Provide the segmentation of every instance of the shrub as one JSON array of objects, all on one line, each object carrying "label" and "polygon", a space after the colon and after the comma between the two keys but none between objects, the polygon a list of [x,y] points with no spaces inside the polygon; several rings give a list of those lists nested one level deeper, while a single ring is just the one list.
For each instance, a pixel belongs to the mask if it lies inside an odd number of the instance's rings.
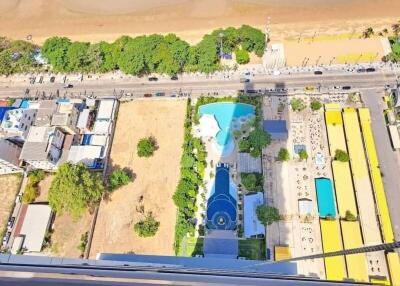
[{"label": "shrub", "polygon": [[314,111],[316,111],[322,108],[322,106],[321,102],[317,101],[318,100],[313,100],[310,105],[311,109]]},{"label": "shrub", "polygon": [[290,102],[290,103],[292,110],[300,112],[301,111],[305,109],[306,107],[306,106],[305,102],[301,99],[297,98],[293,98]]},{"label": "shrub", "polygon": [[258,220],[264,225],[267,226],[272,224],[273,222],[281,220],[280,219],[280,217],[279,212],[277,208],[265,205],[261,205],[257,207],[256,212]]},{"label": "shrub", "polygon": [[348,221],[356,221],[357,219],[357,217],[353,214],[352,214],[350,210],[346,210],[345,216],[345,220]]},{"label": "shrub", "polygon": [[81,235],[80,242],[80,243],[77,248],[79,249],[77,250],[80,250],[82,254],[83,254],[86,248],[86,246],[88,242],[88,232],[85,232],[85,233]]},{"label": "shrub", "polygon": [[153,137],[147,137],[149,138],[144,138],[139,141],[137,145],[137,153],[139,157],[149,157],[153,155],[154,151],[156,151],[158,148],[156,141]]},{"label": "shrub", "polygon": [[335,151],[335,155],[334,159],[341,162],[349,162],[350,159],[348,154],[345,151],[338,149]]},{"label": "shrub", "polygon": [[134,225],[134,231],[141,237],[150,237],[154,236],[157,232],[160,225],[160,222],[156,221],[154,217],[153,217],[151,213],[149,213],[145,218],[145,219],[140,221]]},{"label": "shrub", "polygon": [[263,177],[261,174],[255,173],[242,173],[240,174],[241,178],[241,182],[242,184],[248,191],[253,192],[259,192],[263,190]]},{"label": "shrub", "polygon": [[306,151],[307,150],[300,150],[298,154],[300,159],[302,160],[306,160],[308,159],[308,155]]},{"label": "shrub", "polygon": [[38,189],[38,183],[42,180],[44,179],[45,175],[44,171],[40,170],[32,170],[28,175],[28,182],[25,188],[22,198],[22,202],[25,203],[30,203],[34,202],[36,198],[40,195],[40,193]]},{"label": "shrub", "polygon": [[127,173],[123,170],[114,170],[111,174],[109,178],[109,183],[111,191],[112,190],[114,190],[124,185],[127,185],[130,181],[131,179]]},{"label": "shrub", "polygon": [[236,59],[237,63],[242,64],[247,64],[250,60],[249,54],[246,50],[242,49],[238,49],[235,51]]},{"label": "shrub", "polygon": [[287,149],[285,148],[280,148],[280,149],[278,153],[278,160],[281,161],[289,161],[290,159],[290,155]]}]

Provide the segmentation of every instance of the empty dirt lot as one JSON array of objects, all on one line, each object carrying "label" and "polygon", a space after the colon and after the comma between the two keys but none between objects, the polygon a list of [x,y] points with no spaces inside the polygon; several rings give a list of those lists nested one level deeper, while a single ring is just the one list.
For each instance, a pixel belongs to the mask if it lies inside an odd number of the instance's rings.
[{"label": "empty dirt lot", "polygon": [[17,193],[18,193],[22,176],[16,175],[2,175],[0,178],[0,234],[2,234],[5,229],[10,213],[12,207],[13,207]]},{"label": "empty dirt lot", "polygon": [[[155,100],[147,101],[141,100],[121,104],[119,112],[111,155],[111,165],[115,168],[127,168],[135,174],[135,180],[127,185],[115,191],[108,200],[101,203],[98,216],[90,253],[91,258],[95,257],[97,253],[102,252],[148,254],[173,255],[174,232],[176,216],[176,208],[172,200],[179,177],[179,165],[183,140],[183,127],[187,101]],[[160,223],[160,227],[156,235],[150,238],[141,238],[133,230],[134,224],[143,218],[140,207],[143,207],[145,213],[151,212]],[[154,136],[159,148],[151,158],[138,158],[137,153],[137,144],[140,138]]]}]

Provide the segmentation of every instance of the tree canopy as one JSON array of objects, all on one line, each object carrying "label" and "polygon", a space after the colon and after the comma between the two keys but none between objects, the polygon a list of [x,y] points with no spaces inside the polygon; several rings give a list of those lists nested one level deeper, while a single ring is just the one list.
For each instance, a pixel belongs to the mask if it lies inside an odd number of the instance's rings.
[{"label": "tree canopy", "polygon": [[155,138],[151,137],[147,137],[149,138],[144,138],[139,141],[137,145],[137,153],[139,157],[149,157],[153,155],[153,154],[158,148]]},{"label": "tree canopy", "polygon": [[129,183],[131,179],[129,175],[126,171],[122,170],[114,170],[111,174],[109,178],[109,183],[111,191],[112,190],[114,190]]},{"label": "tree canopy", "polygon": [[160,222],[155,220],[155,219],[151,213],[148,213],[145,218],[134,225],[134,231],[141,237],[150,237],[154,236],[157,232],[160,225]]},{"label": "tree canopy", "polygon": [[316,111],[322,108],[322,106],[321,102],[317,100],[313,100],[310,105],[311,109],[314,111]]},{"label": "tree canopy", "polygon": [[49,204],[53,211],[57,213],[67,212],[75,218],[79,218],[84,212],[88,208],[99,202],[104,191],[104,187],[102,183],[102,178],[100,173],[94,173],[89,171],[83,163],[76,164],[66,163],[59,167],[51,184],[49,191]]},{"label": "tree canopy", "polygon": [[350,159],[348,154],[344,151],[339,149],[336,149],[335,152],[335,160],[342,162],[349,162]]},{"label": "tree canopy", "polygon": [[298,98],[293,98],[290,102],[290,103],[292,110],[300,112],[301,111],[305,109],[306,108],[306,104],[305,103],[302,99]]},{"label": "tree canopy", "polygon": [[304,150],[300,150],[298,154],[300,159],[303,160],[307,160],[308,158],[308,152],[307,154],[306,150],[302,149]]},{"label": "tree canopy", "polygon": [[256,157],[257,157],[261,156],[262,148],[266,147],[267,146],[271,143],[271,135],[268,133],[259,128],[256,129],[252,131],[251,131],[248,137],[249,144],[250,148],[250,152],[251,156]]},{"label": "tree canopy", "polygon": [[249,55],[247,51],[243,49],[238,49],[235,51],[236,59],[237,63],[242,64],[246,64],[248,63],[250,59]]},{"label": "tree canopy", "polygon": [[240,174],[241,180],[241,182],[246,189],[251,192],[259,192],[263,191],[263,178],[262,174],[254,173],[242,173]]},{"label": "tree canopy", "polygon": [[256,212],[258,220],[264,225],[267,226],[271,225],[273,222],[281,220],[280,219],[280,217],[279,212],[277,208],[265,205],[261,205],[257,207]]},{"label": "tree canopy", "polygon": [[290,157],[289,151],[285,148],[280,148],[279,152],[278,153],[278,160],[281,161],[289,161]]}]

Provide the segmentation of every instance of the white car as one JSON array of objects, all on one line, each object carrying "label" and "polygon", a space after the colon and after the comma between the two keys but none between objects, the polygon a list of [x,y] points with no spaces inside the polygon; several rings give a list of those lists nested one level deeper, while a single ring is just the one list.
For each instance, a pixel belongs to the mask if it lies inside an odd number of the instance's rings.
[{"label": "white car", "polygon": [[277,76],[281,74],[282,73],[278,70],[274,70],[273,72],[274,73],[272,74]]}]

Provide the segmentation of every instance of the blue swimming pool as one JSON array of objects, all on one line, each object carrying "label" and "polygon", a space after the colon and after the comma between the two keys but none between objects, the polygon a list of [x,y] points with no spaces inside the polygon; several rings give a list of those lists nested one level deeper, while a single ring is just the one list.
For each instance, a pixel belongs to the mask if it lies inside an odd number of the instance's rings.
[{"label": "blue swimming pool", "polygon": [[249,120],[255,116],[255,107],[251,105],[242,103],[224,102],[217,102],[219,103],[214,103],[203,105],[199,107],[199,112],[200,116],[207,114],[215,115],[214,116],[218,123],[220,130],[215,138],[218,145],[223,149],[229,148],[227,147],[233,144],[231,135],[232,129],[239,129],[241,124]]},{"label": "blue swimming pool", "polygon": [[336,209],[334,193],[332,183],[330,179],[326,178],[316,178],[315,181],[316,193],[317,191],[318,208],[320,217],[335,217],[336,215]]}]

